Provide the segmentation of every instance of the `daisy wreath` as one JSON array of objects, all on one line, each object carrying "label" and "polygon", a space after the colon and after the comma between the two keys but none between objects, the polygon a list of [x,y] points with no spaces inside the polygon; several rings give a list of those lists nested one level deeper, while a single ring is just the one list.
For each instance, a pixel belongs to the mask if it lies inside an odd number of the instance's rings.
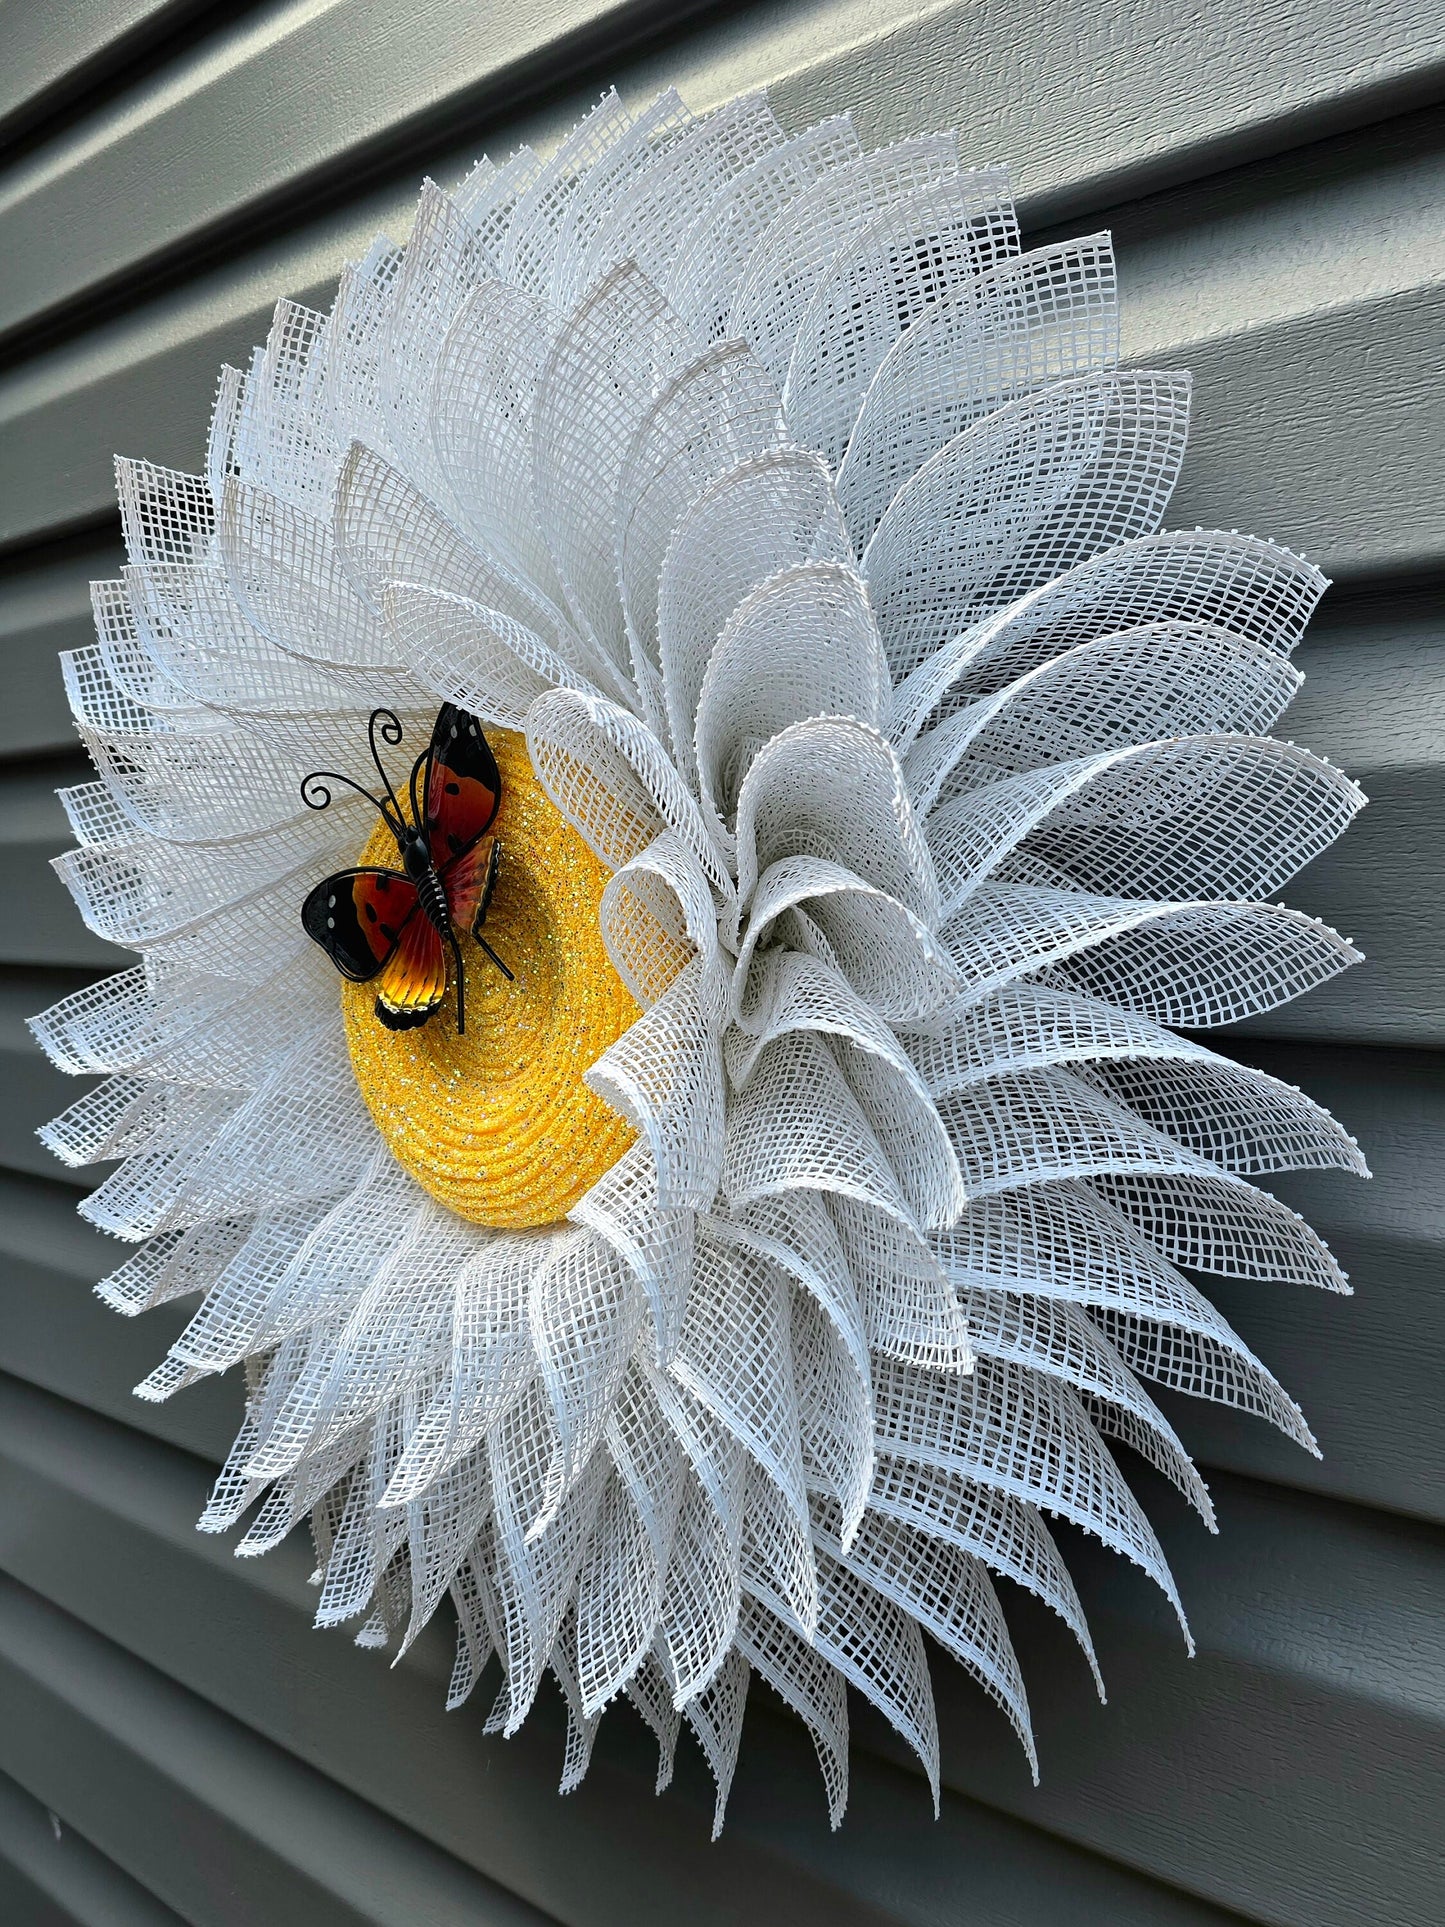
[{"label": "daisy wreath", "polygon": [[[142,960],[34,1020],[56,1064],[106,1079],[41,1134],[67,1163],[119,1160],[81,1211],[140,1249],[98,1289],[122,1313],[197,1294],[195,1315],[142,1397],[244,1364],[247,1419],[201,1524],[258,1553],[309,1522],[323,1626],[356,1619],[361,1643],[406,1647],[449,1594],[459,1629],[451,1705],[499,1658],[491,1727],[514,1731],[550,1668],[570,1708],[563,1789],[582,1778],[602,1712],[624,1694],[657,1734],[662,1787],[685,1720],[710,1763],[720,1826],[754,1674],[808,1724],[836,1825],[847,1790],[847,1682],[881,1708],[939,1784],[926,1632],[1001,1704],[1034,1762],[1026,1693],[993,1583],[1001,1575],[1049,1603],[1095,1662],[1079,1600],[1044,1520],[1062,1517],[1135,1562],[1184,1617],[1159,1543],[1109,1450],[1121,1441],[1174,1482],[1212,1528],[1210,1497],[1145,1380],[1240,1407],[1315,1450],[1301,1412],[1193,1282],[1210,1273],[1347,1288],[1318,1236],[1252,1178],[1269,1169],[1365,1166],[1352,1139],[1300,1092],[1180,1036],[1279,1006],[1356,960],[1335,932],[1268,899],[1345,828],[1363,799],[1337,770],[1268,734],[1300,683],[1290,657],[1326,581],[1298,555],[1233,531],[1159,532],[1186,444],[1188,375],[1120,368],[1114,267],[1107,233],[1023,252],[1004,172],[965,166],[951,133],[864,153],[846,115],[790,137],[757,95],[695,120],[671,93],[633,117],[611,94],[544,160],[527,149],[423,195],[412,238],[347,267],[327,316],[283,300],[247,371],[223,373],[203,476],[118,463],[128,568],[94,590],[98,640],[63,663],[75,717],[100,779],[63,794],[79,847],[57,864],[90,927]],[[318,765],[365,780],[366,715],[384,705],[422,742],[440,699],[481,719],[503,772],[502,862],[487,928],[515,981],[467,955],[465,1038],[452,1015],[394,1037],[304,935],[297,909],[326,870],[358,862],[373,824],[349,792],[315,815],[298,787]]]}]

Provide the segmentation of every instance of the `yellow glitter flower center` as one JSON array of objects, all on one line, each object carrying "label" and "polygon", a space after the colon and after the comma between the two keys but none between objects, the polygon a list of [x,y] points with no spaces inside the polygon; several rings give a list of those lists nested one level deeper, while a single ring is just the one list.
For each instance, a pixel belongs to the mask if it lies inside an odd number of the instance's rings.
[{"label": "yellow glitter flower center", "polygon": [[[539,1226],[562,1218],[632,1142],[634,1130],[582,1082],[583,1073],[638,1017],[637,1007],[610,963],[601,940],[598,909],[609,873],[551,803],[534,774],[524,741],[515,731],[487,730],[502,776],[502,804],[494,827],[503,848],[498,880],[486,923],[486,937],[516,976],[509,983],[467,935],[460,938],[465,970],[466,1033],[456,1034],[454,984],[443,1007],[418,1030],[389,1032],[374,1015],[375,985],[343,983],[342,1004],[349,1051],[362,1096],[394,1156],[430,1194],[465,1218],[497,1229]],[[396,845],[383,824],[377,826],[359,861],[394,866]]]}]

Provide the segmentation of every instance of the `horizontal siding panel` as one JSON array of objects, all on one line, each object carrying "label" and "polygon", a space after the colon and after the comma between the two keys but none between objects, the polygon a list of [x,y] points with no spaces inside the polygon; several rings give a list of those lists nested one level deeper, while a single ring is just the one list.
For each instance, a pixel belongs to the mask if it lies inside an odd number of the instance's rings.
[{"label": "horizontal siding panel", "polygon": [[[1053,9],[1019,0],[987,11],[950,3],[901,30],[879,32],[875,9],[798,0],[783,9],[660,8],[643,0],[600,8],[590,0],[542,0],[491,15],[485,34],[454,0],[423,0],[400,14],[383,0],[336,0],[274,8],[221,32],[37,153],[0,192],[0,251],[16,265],[0,298],[2,335],[154,261],[254,223],[273,204],[360,174],[465,114],[499,152],[567,124],[554,108],[537,128],[494,122],[544,76],[551,90],[603,47],[613,64],[630,39],[696,12],[694,32],[663,64],[695,109],[769,80],[798,125],[853,104],[885,139],[922,123],[960,124],[977,152],[1018,158],[1026,192],[1041,206],[1084,205],[1270,149],[1317,123],[1337,128],[1438,87],[1445,37],[1430,8],[1405,0],[1348,24],[1324,1],[1247,0],[1183,17],[1149,6],[1119,16],[1101,8],[1061,36]],[[1180,143],[1180,106],[1187,96],[1191,141]],[[967,74],[988,75],[987,91],[967,86]],[[68,235],[63,250],[46,245],[56,231]]]},{"label": "horizontal siding panel", "polygon": [[11,0],[0,23],[5,59],[0,65],[0,137],[12,139],[22,124],[29,125],[80,89],[97,84],[111,70],[202,9],[207,0],[49,0],[43,8]]},{"label": "horizontal siding panel", "polygon": [[1035,1792],[1002,1736],[970,1719],[971,1698],[960,1675],[938,1668],[946,1781],[1130,1863],[1161,1870],[1254,1918],[1292,1927],[1437,1927],[1445,1912],[1437,1827],[1445,1697],[1445,1635],[1438,1604],[1445,1573],[1445,1539],[1437,1529],[1221,1476],[1213,1483],[1221,1534],[1214,1540],[1156,1491],[1152,1476],[1135,1480],[1159,1525],[1199,1651],[1185,1659],[1166,1607],[1139,1577],[1090,1542],[1066,1546],[1097,1643],[1111,1704],[1099,1708],[1066,1635],[1024,1600],[1012,1617],[1035,1711],[1043,1783]]},{"label": "horizontal siding panel", "polygon": [[[1311,144],[1259,164],[1227,171],[1133,203],[1103,207],[1097,217],[1112,230],[1119,259],[1123,340],[1126,355],[1140,362],[1178,348],[1439,286],[1445,247],[1434,212],[1445,178],[1439,115],[1434,110],[1363,128],[1345,140]],[[1051,239],[1074,231],[1076,222],[1049,228]]]},{"label": "horizontal siding panel", "polygon": [[[449,0],[417,0],[403,12],[384,0],[293,0],[248,11],[29,157],[0,188],[0,248],[13,249],[14,269],[0,298],[0,338],[88,289],[111,282],[158,256],[254,224],[268,201],[295,202],[309,187],[354,183],[386,157],[461,115],[495,117],[544,83],[554,89],[580,61],[605,49],[614,62],[639,36],[718,8],[647,0],[538,0],[479,16]],[[57,230],[67,234],[63,249],[48,244]],[[517,143],[503,134],[503,152]]]},{"label": "horizontal siding panel", "polygon": [[1445,1041],[1445,980],[1440,969],[1438,936],[1425,909],[1445,898],[1445,599],[1435,590],[1405,596],[1329,595],[1297,659],[1307,678],[1286,719],[1286,732],[1360,780],[1371,802],[1344,839],[1289,887],[1289,899],[1357,939],[1367,960],[1297,1003],[1234,1028],[1238,1032],[1323,1038],[1337,1036],[1376,1043],[1439,1048]]},{"label": "horizontal siding panel", "polygon": [[[258,1922],[375,1923],[375,1927],[540,1927],[553,1919],[573,1927],[651,1927],[785,1917],[803,1927],[925,1927],[966,1920],[970,1927],[1038,1927],[1067,1892],[1069,1927],[1229,1927],[1240,1920],[987,1810],[949,1797],[947,1828],[916,1818],[920,1795],[913,1777],[866,1759],[855,1773],[855,1806],[866,1802],[875,1825],[860,1843],[858,1830],[832,1837],[820,1817],[802,1856],[821,1870],[815,1881],[789,1863],[799,1848],[798,1792],[816,1773],[802,1729],[767,1713],[752,1714],[754,1750],[765,1749],[769,1771],[752,1770],[734,1795],[735,1813],[747,1802],[761,1850],[747,1862],[725,1844],[740,1830],[736,1816],[722,1845],[709,1845],[701,1786],[680,1839],[676,1797],[654,1806],[648,1770],[623,1771],[599,1761],[584,1797],[559,1804],[544,1765],[532,1798],[510,1811],[546,1880],[573,1909],[553,1916],[510,1896],[442,1893],[425,1877],[440,1855],[395,1850],[396,1831],[369,1812],[361,1824],[381,1836],[333,1886],[333,1863],[353,1855],[350,1815],[317,1814],[307,1781],[273,1766],[245,1733],[172,1689],[149,1690],[150,1671],[65,1617],[0,1579],[0,1678],[24,1718],[53,1729],[48,1746],[25,1745],[23,1762],[41,1779],[63,1780],[67,1749],[85,1749],[96,1757],[79,1796],[133,1864],[147,1865],[201,1927],[255,1927]],[[53,1669],[77,1670],[88,1695],[80,1708],[52,1689]],[[297,1878],[288,1863],[291,1829],[313,1828],[304,1870],[314,1878]],[[279,1853],[274,1807],[288,1797],[296,1806]],[[515,1777],[535,1766],[518,1740],[506,1764]],[[255,1855],[240,1830],[262,1808]],[[375,1894],[364,1883],[379,1859],[389,1875]],[[436,1754],[406,1753],[423,1776],[436,1767]],[[187,1852],[176,1860],[170,1845],[175,1828],[185,1828]],[[356,1905],[338,1913],[335,1885],[356,1894]],[[900,1849],[909,1856],[906,1877],[899,1880],[892,1857]],[[114,1799],[105,1787],[106,1774],[125,1778]],[[638,1826],[638,1814],[662,1814],[659,1827]],[[774,1836],[790,1858],[767,1851]],[[234,1810],[238,1827],[217,1823]]]},{"label": "horizontal siding panel", "polygon": [[1400,1046],[1445,1044],[1445,986],[1440,973],[1440,934],[1432,916],[1441,899],[1442,854],[1445,850],[1445,775],[1438,761],[1427,767],[1381,772],[1353,769],[1371,802],[1342,840],[1286,887],[1289,904],[1321,918],[1358,943],[1366,960],[1297,1002],[1237,1027],[1252,1034],[1353,1039]]},{"label": "horizontal siding panel", "polygon": [[0,1580],[0,1675],[13,1717],[0,1735],[0,1765],[188,1920],[207,1924],[305,1919],[309,1927],[452,1927],[461,1919],[498,1927],[544,1927],[546,1918],[231,1722],[154,1670],[128,1658],[14,1582]]},{"label": "horizontal siding panel", "polygon": [[117,576],[125,555],[114,542],[63,543],[0,573],[0,668],[6,699],[0,706],[0,757],[47,755],[75,749],[75,732],[60,674],[56,653],[92,642],[94,633],[88,586],[91,581]]},{"label": "horizontal siding panel", "polygon": [[43,10],[21,6],[7,8],[4,23],[5,71],[0,87],[0,127],[16,107],[48,91],[142,23],[163,16],[175,6],[173,0],[70,0],[61,0]]},{"label": "horizontal siding panel", "polygon": [[[1247,528],[1307,553],[1335,575],[1401,573],[1436,564],[1445,548],[1445,510],[1420,491],[1445,432],[1445,407],[1436,373],[1445,325],[1445,238],[1437,212],[1445,192],[1445,159],[1412,121],[1407,139],[1387,128],[1358,141],[1349,165],[1329,167],[1317,151],[1313,171],[1301,155],[1271,169],[1270,192],[1246,175],[1227,182],[1212,215],[1203,214],[1213,198],[1196,191],[1173,206],[1174,228],[1130,237],[1127,214],[1119,246],[1124,357],[1135,364],[1188,365],[1196,377],[1190,449],[1168,521]],[[1168,223],[1167,199],[1153,218]]]},{"label": "horizontal siding panel", "polygon": [[1186,465],[1166,519],[1170,526],[1220,525],[1264,533],[1307,555],[1336,578],[1436,569],[1445,555],[1445,507],[1431,479],[1445,427],[1445,406],[1438,377],[1441,341],[1445,336],[1445,287],[1431,287],[1379,301],[1352,306],[1150,358],[1185,365],[1194,373],[1197,397]]},{"label": "horizontal siding panel", "polygon": [[1226,1033],[1439,1048],[1445,1041],[1445,977],[1439,967],[1439,937],[1421,906],[1445,901],[1445,602],[1437,595],[1369,597],[1363,593],[1343,601],[1337,616],[1329,596],[1297,659],[1307,678],[1279,731],[1335,763],[1359,782],[1370,802],[1342,839],[1286,887],[1287,900],[1356,940],[1366,960],[1298,1001],[1233,1027]]},{"label": "horizontal siding panel", "polygon": [[180,1927],[180,1918],[6,1775],[0,1774],[0,1917],[8,1927]]},{"label": "horizontal siding panel", "polygon": [[960,125],[973,152],[1014,165],[1032,219],[1062,219],[1116,200],[1134,198],[1437,99],[1445,88],[1445,26],[1426,0],[1391,0],[1350,21],[1317,0],[1235,0],[1210,8],[1181,8],[1153,0],[1126,8],[1092,5],[1061,11],[1053,0],[1015,0],[1006,6],[933,9],[784,82],[775,90],[778,109],[799,126],[836,111],[840,99],[878,139],[894,139],[923,125]]},{"label": "horizontal siding panel", "polygon": [[[291,276],[284,262],[253,266],[241,277],[226,271],[196,280],[184,293],[93,331],[80,344],[37,359],[0,383],[0,431],[9,456],[0,477],[0,546],[14,548],[75,525],[114,521],[114,454],[143,455],[165,466],[196,469],[201,459],[210,409],[222,363],[245,365],[253,342],[264,339],[276,299],[289,294],[304,305],[327,306],[334,295],[336,271],[347,250],[327,240],[319,261],[307,251],[291,256],[303,272]],[[355,252],[362,250],[374,223],[347,230]]]},{"label": "horizontal siding panel", "polygon": [[1289,731],[1344,769],[1369,771],[1372,782],[1389,773],[1426,768],[1442,760],[1441,724],[1445,719],[1445,590],[1438,586],[1395,592],[1372,584],[1356,590],[1338,586],[1327,593],[1294,659],[1306,678],[1285,717]]},{"label": "horizontal siding panel", "polygon": [[37,1127],[63,1111],[98,1080],[73,1078],[55,1069],[46,1059],[28,1030],[26,1019],[64,995],[69,983],[31,973],[0,976],[0,1078],[6,1101],[0,1108],[0,1169],[92,1185],[96,1180],[91,1172],[67,1170],[36,1137]]},{"label": "horizontal siding panel", "polygon": [[122,1263],[133,1249],[94,1230],[76,1214],[74,1192],[61,1184],[29,1182],[0,1173],[0,1369],[218,1465],[228,1452],[242,1418],[243,1380],[240,1371],[208,1379],[158,1405],[134,1397],[132,1388],[152,1371],[191,1316],[195,1300],[166,1304],[139,1318],[123,1318],[94,1296],[94,1283]]},{"label": "horizontal siding panel", "polygon": [[48,1897],[38,1892],[24,1875],[0,1859],[0,1917],[18,1923],[18,1927],[76,1927],[76,1916],[50,1902]]},{"label": "horizontal siding panel", "polygon": [[[1228,397],[1259,385],[1274,401],[1271,433],[1279,437],[1258,484],[1267,488],[1281,447],[1294,453],[1281,487],[1289,507],[1262,498],[1268,530],[1285,540],[1291,528],[1323,531],[1310,553],[1343,557],[1351,569],[1399,566],[1399,529],[1410,531],[1411,552],[1439,551],[1440,509],[1429,466],[1394,463],[1382,472],[1356,460],[1341,466],[1331,437],[1341,408],[1355,421],[1378,421],[1427,403],[1436,386],[1423,382],[1416,331],[1380,328],[1374,301],[1410,288],[1428,307],[1445,277],[1439,246],[1381,246],[1370,192],[1348,182],[1303,200],[1304,259],[1318,255],[1321,235],[1332,235],[1331,311],[1317,316],[1288,308],[1288,276],[1274,306],[1260,308],[1257,284],[1274,276],[1253,210],[1184,234],[1171,246],[1157,238],[1138,265],[1124,264],[1140,319],[1131,320],[1130,352],[1198,364],[1206,410],[1182,505],[1220,500],[1213,513],[1241,526],[1256,468],[1234,469],[1237,451],[1225,446],[1210,458],[1211,418],[1238,423],[1248,411]],[[379,225],[404,233],[414,207],[414,179],[401,192],[383,193],[188,285],[23,366],[0,385],[0,428],[12,449],[8,473],[0,482],[0,542],[15,543],[110,512],[112,455],[118,449],[182,467],[197,464],[219,362],[244,358],[252,342],[264,337],[273,300],[284,293],[316,306],[328,303],[330,278]],[[880,56],[867,42],[850,53],[855,85],[835,93],[828,110],[851,99]],[[1333,393],[1322,418],[1307,372],[1316,365],[1349,391]],[[1188,329],[1177,311],[1181,248],[1191,297]],[[1001,152],[985,127],[967,130],[981,156]],[[1048,144],[1019,141],[1002,150],[1020,163]],[[1359,474],[1358,500],[1340,501],[1341,475]],[[1080,208],[1108,205],[1102,185]],[[1152,257],[1161,294],[1150,290],[1147,269]],[[724,67],[729,82],[746,78],[734,67]],[[910,104],[910,126],[927,123]]]},{"label": "horizontal siding panel", "polygon": [[[978,1927],[1039,1927],[1067,1893],[1071,1927],[1224,1927],[1217,1908],[1106,1863],[963,1798],[948,1797],[938,1824],[919,1776],[855,1751],[850,1819],[840,1836],[829,1835],[814,1763],[802,1730],[774,1717],[766,1692],[752,1705],[727,1829],[717,1846],[707,1844],[710,1793],[698,1758],[685,1746],[675,1789],[659,1801],[649,1797],[657,1755],[627,1711],[604,1724],[594,1768],[580,1791],[561,1803],[554,1792],[561,1761],[560,1711],[549,1699],[509,1743],[482,1735],[482,1704],[450,1717],[441,1708],[451,1637],[433,1626],[396,1670],[337,1636],[309,1630],[305,1550],[293,1541],[263,1561],[234,1561],[225,1545],[191,1530],[204,1483],[192,1461],[0,1382],[0,1484],[23,1495],[34,1524],[11,1534],[0,1564],[23,1583],[193,1690],[568,1923],[720,1925],[750,1918],[832,1927],[894,1922],[916,1927],[963,1919]],[[977,1694],[968,1730],[1002,1718]],[[386,1916],[410,1927],[416,1915]]]},{"label": "horizontal siding panel", "polygon": [[[1445,1544],[1437,1530],[1381,1522],[1365,1512],[1226,1478],[1219,1481],[1222,1543],[1164,1501],[1157,1508],[1201,1650],[1189,1663],[1167,1609],[1137,1573],[1070,1544],[1115,1704],[1099,1709],[1069,1637],[1022,1604],[1014,1617],[1039,1726],[1045,1785],[1034,1794],[1001,1716],[946,1663],[937,1665],[950,1785],[1246,1916],[1303,1927],[1355,1927],[1358,1895],[1371,1892],[1390,1927],[1435,1927],[1431,1867],[1425,1863],[1433,1762],[1442,1743],[1445,1636],[1435,1604],[1445,1572]],[[527,1730],[502,1753],[480,1734],[480,1710],[449,1720],[427,1707],[449,1657],[440,1627],[389,1677],[377,1659],[305,1626],[303,1547],[244,1563],[190,1529],[204,1481],[193,1463],[21,1387],[0,1386],[6,1475],[35,1523],[14,1533],[3,1563],[19,1579],[205,1696],[440,1840],[455,1795],[464,1796],[471,1838],[491,1873],[566,1918],[624,1918],[626,1871],[599,1868],[597,1913],[526,1886],[548,1874],[509,1870],[523,1813],[559,1769],[558,1733]],[[635,1813],[633,1847],[663,1827],[685,1842],[694,1828],[692,1779],[679,1797]],[[554,1843],[576,1816],[586,1839],[608,1801],[610,1772],[593,1794],[590,1781],[547,1825]],[[742,1799],[713,1863],[721,1869],[752,1852],[753,1798]],[[825,1841],[818,1790],[809,1784],[784,1837],[801,1857],[815,1832]],[[709,1895],[683,1882],[672,1913],[659,1889],[657,1918],[713,1919]],[[916,1825],[892,1845],[895,1882],[932,1822],[916,1775]],[[608,1750],[613,1727],[637,1759],[629,1722],[611,1721],[599,1744],[608,1770],[625,1758]],[[429,1751],[415,1790],[395,1777],[414,1745]],[[844,1839],[872,1830],[868,1776]],[[768,1754],[745,1743],[739,1791]],[[1328,1639],[1298,1637],[1324,1612]],[[871,1747],[888,1747],[877,1722],[862,1722]],[[359,1734],[386,1730],[387,1747],[363,1746]]]},{"label": "horizontal siding panel", "polygon": [[1324,1456],[1317,1462],[1261,1422],[1197,1400],[1175,1397],[1164,1401],[1190,1449],[1203,1463],[1445,1523],[1445,1429],[1421,1419],[1439,1405],[1439,1387],[1445,1380],[1445,1323],[1439,1315],[1440,1279],[1445,1273],[1445,1214],[1438,1175],[1445,1169],[1445,1090],[1437,1060],[1412,1053],[1255,1044],[1230,1050],[1302,1089],[1327,1106],[1357,1136],[1375,1175],[1367,1182],[1335,1172],[1296,1173],[1264,1180],[1323,1234],[1352,1279],[1354,1297],[1219,1278],[1201,1279],[1207,1294],[1304,1407]]},{"label": "horizontal siding panel", "polygon": [[68,822],[55,792],[58,786],[85,781],[92,773],[77,751],[75,762],[47,768],[14,768],[0,772],[0,898],[7,910],[0,922],[0,965],[116,969],[134,962],[134,955],[92,934],[81,921],[66,888],[50,866],[52,859],[74,845]]}]

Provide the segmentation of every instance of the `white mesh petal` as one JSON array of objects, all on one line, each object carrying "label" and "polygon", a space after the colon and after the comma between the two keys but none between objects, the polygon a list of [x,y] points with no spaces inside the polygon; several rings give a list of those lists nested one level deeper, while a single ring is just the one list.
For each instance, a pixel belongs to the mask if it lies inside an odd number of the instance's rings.
[{"label": "white mesh petal", "polygon": [[796,197],[839,165],[859,158],[860,149],[847,114],[831,118],[777,145],[739,172],[695,222],[689,234],[681,240],[663,289],[675,311],[705,340],[724,334],[736,285],[768,226]]},{"label": "white mesh petal", "polygon": [[1174,487],[1186,442],[1190,385],[1185,373],[1094,374],[1060,382],[1006,405],[947,443],[898,491],[868,543],[862,562],[895,677],[905,675],[967,625],[1116,544],[1155,532]]},{"label": "white mesh petal", "polygon": [[750,340],[760,358],[780,382],[784,379],[797,333],[812,297],[835,260],[851,239],[917,190],[958,173],[956,140],[950,133],[903,140],[892,147],[833,166],[782,208],[759,238],[737,284],[727,322],[727,333]]},{"label": "white mesh petal", "polygon": [[968,281],[1018,249],[1018,230],[1004,170],[964,171],[910,194],[869,225],[854,242],[835,257],[804,311],[793,344],[783,394],[790,429],[799,442],[818,449],[835,467],[842,456],[869,384],[893,344],[912,322],[959,283]]},{"label": "white mesh petal", "polygon": [[680,772],[695,789],[698,781],[695,740],[696,711],[704,676],[718,640],[748,593],[789,567],[812,562],[853,560],[826,464],[806,450],[783,448],[742,463],[718,478],[681,514],[660,569],[657,594],[658,645],[669,729]]},{"label": "white mesh petal", "polygon": [[650,404],[698,344],[633,262],[622,262],[595,287],[559,331],[539,377],[532,426],[533,487],[546,538],[575,619],[620,668],[627,662],[616,592],[613,534],[613,504],[626,455]]},{"label": "white mesh petal", "polygon": [[1099,234],[1003,259],[975,277],[963,276],[944,288],[908,323],[873,372],[837,474],[840,495],[854,540],[863,547],[901,484],[950,439],[1008,402],[1056,381],[1115,366],[1119,352],[1117,294],[1110,236]]},{"label": "white mesh petal", "polygon": [[478,543],[555,597],[561,593],[553,575],[532,487],[528,422],[536,385],[558,322],[542,302],[502,280],[486,279],[455,309],[437,355],[427,413],[437,461],[461,525]]},{"label": "white mesh petal", "polygon": [[783,729],[810,716],[848,716],[875,727],[883,716],[889,692],[887,665],[862,582],[847,565],[816,561],[783,571],[758,587],[735,609],[707,663],[699,690],[694,731],[704,813],[718,841],[726,848],[743,781],[758,751]]},{"label": "white mesh petal", "polygon": [[637,687],[657,690],[660,682],[657,631],[660,568],[683,511],[716,477],[780,444],[783,421],[776,387],[743,341],[726,341],[713,346],[685,368],[661,392],[642,419],[624,459],[618,483],[616,513],[616,566],[619,591]]}]

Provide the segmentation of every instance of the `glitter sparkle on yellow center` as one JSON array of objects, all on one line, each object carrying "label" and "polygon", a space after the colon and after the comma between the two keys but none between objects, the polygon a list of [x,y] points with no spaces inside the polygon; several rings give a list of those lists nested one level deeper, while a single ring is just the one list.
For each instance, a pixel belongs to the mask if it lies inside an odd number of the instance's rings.
[{"label": "glitter sparkle on yellow center", "polygon": [[[510,983],[468,936],[460,937],[466,977],[466,1033],[457,1035],[454,985],[443,1008],[416,1031],[389,1032],[374,1017],[374,985],[343,982],[341,995],[348,1047],[362,1097],[395,1158],[431,1195],[467,1219],[496,1228],[534,1227],[561,1219],[630,1145],[635,1130],[583,1083],[583,1074],[636,1019],[639,1011],[606,955],[599,928],[599,906],[609,873],[552,804],[534,774],[523,738],[513,731],[487,730],[502,777],[502,804],[494,827],[504,854],[486,925],[486,937],[516,976]],[[395,839],[379,824],[359,859],[362,864],[396,865]]]}]

